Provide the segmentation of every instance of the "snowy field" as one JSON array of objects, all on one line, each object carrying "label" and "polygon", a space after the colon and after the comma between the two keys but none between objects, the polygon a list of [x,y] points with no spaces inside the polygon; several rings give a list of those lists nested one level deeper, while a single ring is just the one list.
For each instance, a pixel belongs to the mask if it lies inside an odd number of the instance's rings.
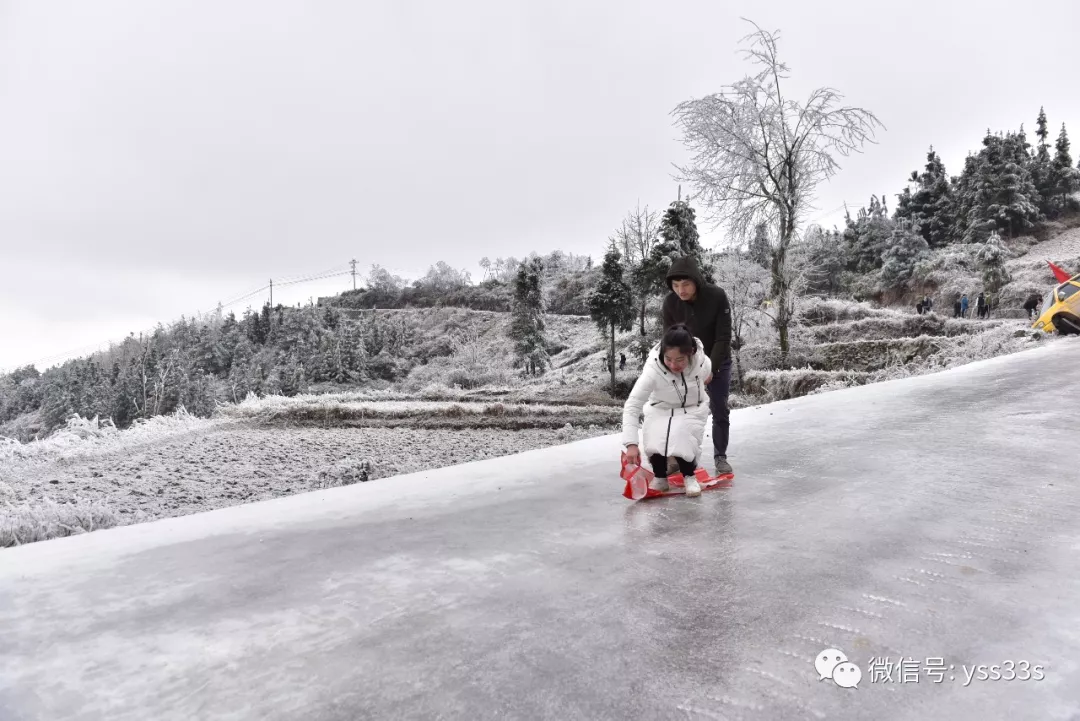
[{"label": "snowy field", "polygon": [[517,430],[387,427],[273,427],[232,419],[179,418],[159,418],[143,427],[112,433],[83,427],[25,447],[12,443],[0,448],[0,545],[9,546],[85,530],[183,515],[363,480],[370,480],[512,454],[612,432],[611,427],[527,428]]}]

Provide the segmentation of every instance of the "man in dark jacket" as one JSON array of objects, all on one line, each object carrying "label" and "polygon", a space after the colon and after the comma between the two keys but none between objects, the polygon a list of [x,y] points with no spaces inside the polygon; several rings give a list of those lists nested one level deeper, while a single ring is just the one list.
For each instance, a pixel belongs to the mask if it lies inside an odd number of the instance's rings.
[{"label": "man in dark jacket", "polygon": [[717,286],[706,283],[700,270],[692,257],[681,257],[674,260],[666,276],[667,282],[672,291],[665,297],[662,308],[662,326],[664,330],[677,323],[686,323],[694,336],[700,339],[712,363],[712,380],[707,386],[713,420],[712,433],[717,474],[733,472],[727,460],[730,427],[728,401],[731,373],[731,346],[732,326],[730,304],[725,291]]},{"label": "man in dark jacket", "polygon": [[1026,311],[1028,319],[1031,320],[1037,315],[1036,312],[1040,306],[1041,299],[1039,295],[1035,293],[1031,293],[1028,297],[1022,308]]}]

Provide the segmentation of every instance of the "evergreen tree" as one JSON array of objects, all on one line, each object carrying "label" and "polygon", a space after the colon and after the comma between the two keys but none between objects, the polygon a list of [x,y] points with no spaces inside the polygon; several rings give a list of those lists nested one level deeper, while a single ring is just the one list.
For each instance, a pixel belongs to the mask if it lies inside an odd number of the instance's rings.
[{"label": "evergreen tree", "polygon": [[845,219],[847,227],[844,232],[845,255],[847,259],[848,269],[860,273],[866,273],[880,268],[882,253],[887,249],[892,235],[893,223],[888,217],[884,206],[876,196],[872,195],[869,210],[861,207],[854,222],[848,213]]},{"label": "evergreen tree", "polygon": [[977,159],[971,203],[968,213],[968,223],[964,237],[967,242],[982,242],[994,231],[1007,231],[1012,238],[1022,231],[1029,230],[1043,217],[1039,210],[1040,197],[1024,161],[1026,142],[1021,134],[993,135],[988,131]]},{"label": "evergreen tree", "polygon": [[913,204],[915,195],[912,191],[912,185],[915,185],[916,193],[918,189],[919,177],[918,171],[912,171],[904,188],[901,193],[897,195],[898,203],[893,216],[893,220],[911,220],[914,211]]},{"label": "evergreen tree", "polygon": [[324,307],[323,320],[325,327],[332,331],[336,331],[339,327],[341,322],[341,312],[332,305],[328,304]]},{"label": "evergreen tree", "polygon": [[1011,280],[1005,264],[1008,257],[1008,252],[1000,236],[995,231],[980,248],[977,255],[977,262],[982,275],[983,285],[987,292],[997,294],[1003,286]]},{"label": "evergreen tree", "polygon": [[1051,172],[1051,160],[1047,140],[1048,136],[1047,119],[1043,108],[1041,106],[1037,122],[1036,134],[1038,141],[1035,154],[1031,161],[1031,167],[1032,179],[1042,199],[1039,210],[1050,217],[1054,214],[1054,210],[1048,201],[1053,194]]},{"label": "evergreen tree", "polygon": [[236,346],[240,337],[240,326],[234,313],[230,312],[223,320],[220,329],[218,342],[215,346],[215,359],[214,363],[217,375],[224,375],[231,367]]},{"label": "evergreen tree", "polygon": [[1030,172],[1033,155],[1031,151],[1031,146],[1026,137],[1026,132],[1022,123],[1017,133],[1013,134],[1013,138],[1015,143],[1014,152],[1014,160]]},{"label": "evergreen tree", "polygon": [[909,290],[914,269],[917,263],[924,258],[929,249],[929,245],[923,236],[913,231],[908,221],[902,221],[897,224],[892,233],[889,247],[882,255],[882,266],[880,272],[881,283],[884,287],[894,290]]},{"label": "evergreen tree", "polygon": [[973,216],[973,210],[975,206],[977,158],[974,154],[970,153],[965,158],[964,166],[960,176],[952,178],[954,206],[953,223],[951,230],[950,237],[954,239],[963,239],[966,235]]},{"label": "evergreen tree", "polygon": [[765,269],[771,268],[771,245],[768,238],[766,224],[760,222],[755,229],[755,235],[751,240],[749,246],[749,257],[751,261]]},{"label": "evergreen tree", "polygon": [[590,315],[600,330],[610,341],[608,363],[611,380],[611,394],[616,395],[615,380],[615,334],[617,330],[627,331],[632,329],[635,313],[632,290],[629,284],[624,281],[621,256],[613,243],[604,258],[599,280],[589,298]]},{"label": "evergreen tree", "polygon": [[921,235],[930,247],[936,248],[945,246],[950,241],[954,210],[954,202],[952,190],[946,170],[940,158],[931,146],[927,155],[927,160],[923,173],[916,178],[917,190],[911,198],[909,206],[909,217],[912,222],[912,229]]},{"label": "evergreen tree", "polygon": [[678,200],[672,203],[665,212],[661,222],[660,233],[662,240],[675,245],[681,254],[688,254],[701,251],[699,240],[699,233],[696,225],[695,212],[687,201]]},{"label": "evergreen tree", "polygon": [[69,417],[76,412],[76,392],[75,383],[72,377],[70,364],[66,363],[58,369],[49,369],[44,375],[43,399],[41,413],[41,420],[46,429],[50,430],[63,426]]},{"label": "evergreen tree", "polygon": [[1005,165],[999,187],[999,201],[1003,208],[1006,220],[1011,236],[1015,237],[1019,232],[1032,229],[1035,223],[1045,219],[1038,207],[1042,200],[1031,174],[1030,165],[1030,146],[1021,125],[1020,132],[1007,134],[1004,139],[1004,149]]},{"label": "evergreen tree", "polygon": [[833,294],[841,289],[841,277],[847,263],[842,235],[839,230],[825,231],[815,226],[808,231],[806,242],[809,261],[808,282],[807,292]]},{"label": "evergreen tree", "polygon": [[303,362],[298,352],[294,351],[288,355],[283,366],[279,366],[277,377],[281,394],[290,397],[305,392],[307,385],[307,376]]},{"label": "evergreen tree", "polygon": [[711,267],[706,261],[704,251],[699,241],[699,234],[696,226],[695,212],[686,201],[679,200],[672,203],[663,215],[660,228],[661,241],[654,245],[647,260],[642,263],[634,280],[636,284],[640,283],[652,286],[657,294],[663,294],[669,290],[666,280],[666,274],[674,257],[691,256],[698,264],[707,283],[715,282]]},{"label": "evergreen tree", "polygon": [[1048,146],[1047,140],[1048,136],[1048,121],[1043,107],[1040,107],[1040,111],[1037,120],[1037,126],[1036,135],[1038,139],[1037,154],[1036,159],[1042,159],[1049,160],[1049,156],[1047,148]]},{"label": "evergreen tree", "polygon": [[1080,172],[1073,167],[1070,151],[1070,142],[1067,135],[1066,127],[1063,123],[1055,145],[1055,153],[1050,168],[1048,187],[1048,196],[1052,198],[1051,205],[1055,212],[1075,209],[1075,201],[1071,202],[1071,195],[1080,189]]},{"label": "evergreen tree", "polygon": [[358,375],[364,372],[367,363],[368,353],[360,328],[353,322],[343,322],[339,329],[341,362],[347,376],[352,375]]},{"label": "evergreen tree", "polygon": [[513,284],[513,300],[511,317],[510,336],[514,340],[516,357],[529,374],[543,374],[550,362],[546,348],[542,282],[543,264],[539,258],[534,258],[528,262],[522,262]]},{"label": "evergreen tree", "polygon": [[252,392],[258,395],[261,389],[255,380],[253,372],[253,363],[256,350],[255,343],[245,335],[240,337],[235,348],[234,357],[226,381],[228,399],[235,403],[241,402]]}]

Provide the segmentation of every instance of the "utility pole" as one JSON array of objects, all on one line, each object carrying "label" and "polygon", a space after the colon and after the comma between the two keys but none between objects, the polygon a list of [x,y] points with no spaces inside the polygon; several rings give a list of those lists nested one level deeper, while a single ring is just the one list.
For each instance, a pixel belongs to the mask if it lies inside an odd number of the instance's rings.
[{"label": "utility pole", "polygon": [[273,293],[273,282],[271,278],[270,280],[270,307],[273,308],[273,301],[272,297]]},{"label": "utility pole", "polygon": [[352,269],[353,289],[355,292],[356,288],[356,264],[357,262],[354,258],[350,263]]}]

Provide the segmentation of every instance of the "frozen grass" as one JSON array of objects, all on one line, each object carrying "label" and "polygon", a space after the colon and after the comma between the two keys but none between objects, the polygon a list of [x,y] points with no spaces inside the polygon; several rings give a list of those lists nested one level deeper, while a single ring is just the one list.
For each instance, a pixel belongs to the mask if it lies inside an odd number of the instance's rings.
[{"label": "frozen grass", "polygon": [[808,297],[799,300],[796,313],[799,324],[803,326],[811,326],[835,323],[846,321],[854,321],[870,318],[900,318],[903,314],[899,311],[887,308],[877,308],[866,302],[859,302],[834,298]]},{"label": "frozen grass", "polygon": [[879,315],[822,325],[801,327],[793,334],[811,344],[914,338],[922,336],[950,336],[980,333],[988,329],[987,323],[997,323],[994,319],[987,321],[954,318],[935,312],[923,315],[893,311],[888,315]]},{"label": "frozen grass", "polygon": [[291,398],[273,397],[258,399],[252,397],[239,404],[223,407],[220,412],[225,417],[262,423],[321,423],[325,425],[339,425],[345,423],[368,425],[408,425],[414,427],[488,427],[518,428],[525,427],[560,427],[574,420],[585,424],[610,425],[618,423],[620,409],[610,406],[587,406],[429,401],[360,401],[314,396],[299,396]]},{"label": "frozen grass", "polygon": [[814,347],[810,364],[816,368],[828,370],[854,368],[864,371],[877,371],[891,366],[923,361],[942,350],[942,340],[926,335],[914,337],[855,340],[820,344]]},{"label": "frozen grass", "polygon": [[0,507],[0,547],[8,547],[55,538],[85,533],[118,525],[119,519],[109,506],[100,502],[77,499],[67,503],[58,503],[48,498],[44,498],[31,503],[23,503],[16,505],[6,501]]},{"label": "frozen grass", "polygon": [[349,458],[325,468],[319,472],[316,487],[321,489],[354,484],[358,482],[367,482],[373,479],[375,471],[375,464],[370,458],[355,459]]},{"label": "frozen grass", "polygon": [[0,438],[0,479],[22,467],[40,462],[49,462],[57,460],[75,461],[155,442],[193,431],[203,429],[228,421],[228,419],[203,419],[189,414],[182,407],[173,414],[138,421],[132,426],[122,431],[116,428],[109,420],[87,419],[77,416],[70,418],[65,427],[56,431],[47,438],[25,444],[10,438]]},{"label": "frozen grass", "polygon": [[40,410],[22,414],[8,421],[0,424],[0,443],[3,443],[3,439],[17,439],[23,441],[28,441],[42,438],[42,425]]},{"label": "frozen grass", "polygon": [[[766,403],[848,387],[926,374],[1024,350],[1036,343],[1056,342],[1057,337],[1028,331],[1022,323],[1004,322],[987,326],[984,332],[946,337],[905,339],[898,347],[902,350],[884,358],[872,354],[876,367],[872,370],[826,370],[807,367],[787,370],[753,371],[746,374],[746,392]],[[852,350],[861,346],[868,348],[873,342],[847,344]],[[910,348],[903,344],[913,344]]]},{"label": "frozen grass", "polygon": [[874,374],[857,371],[828,371],[806,368],[802,369],[751,371],[745,375],[745,392],[756,398],[759,403],[766,403],[793,398],[813,393],[824,387],[839,388],[865,384],[875,379]]}]

